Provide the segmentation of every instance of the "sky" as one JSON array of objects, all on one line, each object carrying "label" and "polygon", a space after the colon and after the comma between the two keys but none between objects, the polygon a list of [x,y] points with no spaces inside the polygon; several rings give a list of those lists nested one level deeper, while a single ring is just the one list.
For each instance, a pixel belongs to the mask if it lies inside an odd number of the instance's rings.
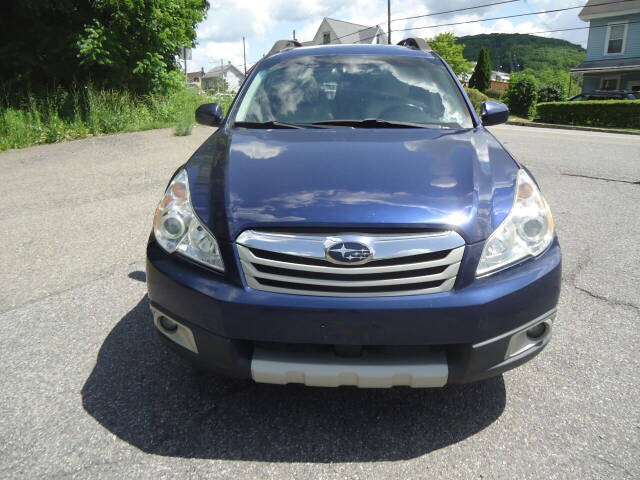
[{"label": "sky", "polygon": [[[193,59],[188,63],[188,71],[207,70],[230,61],[242,71],[243,65],[243,36],[245,37],[247,66],[259,60],[271,47],[276,40],[292,38],[294,29],[298,40],[305,41],[312,39],[324,17],[328,17],[370,26],[379,24],[387,31],[387,0],[352,0],[348,1],[324,0],[210,0],[211,5],[207,17],[197,28],[197,45],[192,52]],[[393,43],[409,36],[420,36],[428,39],[442,32],[451,31],[457,36],[472,35],[483,33],[528,33],[557,29],[589,26],[578,18],[579,8],[562,12],[424,29],[402,32],[393,30],[482,19],[584,5],[586,0],[519,0],[505,4],[416,19],[392,21],[400,18],[493,3],[501,0],[391,0],[392,38]],[[549,33],[540,35],[564,39],[586,47],[588,29],[574,31]]]}]

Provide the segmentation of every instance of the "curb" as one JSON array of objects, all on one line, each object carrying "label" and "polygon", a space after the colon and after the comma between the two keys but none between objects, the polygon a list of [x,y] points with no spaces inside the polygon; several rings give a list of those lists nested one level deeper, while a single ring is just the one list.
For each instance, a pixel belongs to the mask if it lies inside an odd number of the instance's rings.
[{"label": "curb", "polygon": [[636,132],[623,130],[608,129],[595,127],[578,126],[568,125],[554,124],[535,122],[526,122],[522,121],[508,120],[505,124],[512,125],[543,128],[574,130],[608,133],[614,133],[632,135],[640,135],[640,132]]}]

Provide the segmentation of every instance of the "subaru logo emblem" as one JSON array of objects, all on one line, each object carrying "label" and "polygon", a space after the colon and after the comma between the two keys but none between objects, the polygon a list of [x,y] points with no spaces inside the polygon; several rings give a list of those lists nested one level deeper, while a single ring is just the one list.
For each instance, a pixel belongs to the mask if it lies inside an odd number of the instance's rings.
[{"label": "subaru logo emblem", "polygon": [[326,255],[328,260],[334,263],[349,264],[362,264],[371,260],[372,254],[370,249],[366,245],[356,242],[347,242],[339,241],[329,246],[326,250]]}]

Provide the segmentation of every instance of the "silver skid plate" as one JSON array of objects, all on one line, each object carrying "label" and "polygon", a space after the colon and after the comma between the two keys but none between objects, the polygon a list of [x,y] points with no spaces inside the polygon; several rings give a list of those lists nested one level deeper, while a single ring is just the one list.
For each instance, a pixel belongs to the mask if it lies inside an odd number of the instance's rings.
[{"label": "silver skid plate", "polygon": [[339,357],[330,352],[322,353],[309,353],[285,352],[255,347],[251,364],[252,377],[255,382],[276,384],[301,383],[310,386],[328,387],[347,386],[355,386],[363,388],[387,388],[395,386],[426,387],[441,387],[446,384],[448,376],[448,367],[445,354],[440,351],[426,354],[401,356],[395,355],[366,353],[357,358]]}]

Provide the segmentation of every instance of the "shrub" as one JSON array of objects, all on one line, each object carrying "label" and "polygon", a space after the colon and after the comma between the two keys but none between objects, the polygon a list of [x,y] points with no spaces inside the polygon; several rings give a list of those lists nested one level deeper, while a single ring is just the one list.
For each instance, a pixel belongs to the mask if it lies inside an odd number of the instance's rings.
[{"label": "shrub", "polygon": [[537,92],[537,103],[557,102],[564,101],[566,97],[565,96],[564,88],[558,84],[551,84],[540,87]]},{"label": "shrub", "polygon": [[541,103],[537,107],[536,119],[543,122],[563,124],[602,127],[611,127],[640,129],[640,101],[626,100],[599,100],[595,101]]},{"label": "shrub", "polygon": [[[71,90],[56,89],[43,98],[29,96],[25,98],[12,98],[6,107],[0,106],[0,151],[12,148],[19,148],[34,144],[51,143],[88,136],[165,127],[176,125],[178,134],[188,135],[195,124],[194,115],[195,110],[200,104],[216,100],[204,95],[199,95],[192,89],[185,88],[166,94],[137,95],[127,91],[101,90],[88,86]],[[231,98],[222,106],[227,109]]]},{"label": "shrub", "polygon": [[465,90],[474,108],[479,115],[480,113],[482,103],[488,100],[487,96],[478,90],[473,88],[465,87]]},{"label": "shrub", "polygon": [[537,98],[537,85],[534,77],[530,75],[512,75],[505,96],[505,100],[512,114],[527,118],[533,115],[534,110]]},{"label": "shrub", "polygon": [[504,90],[492,89],[487,89],[485,93],[488,97],[493,99],[500,100],[506,92]]}]

